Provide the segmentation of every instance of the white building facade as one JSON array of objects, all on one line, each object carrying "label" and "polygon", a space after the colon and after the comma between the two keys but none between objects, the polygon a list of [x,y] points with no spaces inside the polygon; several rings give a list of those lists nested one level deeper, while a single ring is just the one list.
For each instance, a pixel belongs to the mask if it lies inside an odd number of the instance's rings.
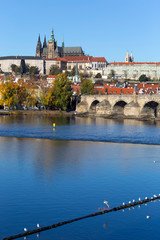
[{"label": "white building facade", "polygon": [[136,80],[143,74],[152,79],[156,80],[160,79],[160,62],[155,63],[153,62],[113,62],[108,65],[105,71],[105,75],[107,75],[107,77],[110,73],[114,74],[115,78],[130,79]]}]

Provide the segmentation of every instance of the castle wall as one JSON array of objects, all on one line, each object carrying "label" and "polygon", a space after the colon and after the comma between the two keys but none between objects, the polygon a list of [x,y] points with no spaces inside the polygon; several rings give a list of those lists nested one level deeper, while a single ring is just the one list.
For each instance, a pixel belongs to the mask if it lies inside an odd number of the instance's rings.
[{"label": "castle wall", "polygon": [[[22,59],[2,59],[4,60],[0,60],[0,67],[3,72],[9,72],[13,71],[11,69],[11,65],[14,64],[18,66],[20,66],[21,60]],[[44,69],[43,64],[43,60],[39,59],[25,59],[25,63],[30,65],[31,66],[35,66],[39,68],[40,72],[40,74],[43,74],[44,72],[43,67]]]}]

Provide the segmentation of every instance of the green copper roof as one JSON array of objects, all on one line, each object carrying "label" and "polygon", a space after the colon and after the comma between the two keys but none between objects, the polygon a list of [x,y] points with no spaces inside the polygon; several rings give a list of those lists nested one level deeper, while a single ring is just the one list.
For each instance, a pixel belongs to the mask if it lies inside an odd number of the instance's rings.
[{"label": "green copper roof", "polygon": [[54,42],[55,41],[54,36],[53,27],[52,29],[51,37],[49,41],[50,42]]}]

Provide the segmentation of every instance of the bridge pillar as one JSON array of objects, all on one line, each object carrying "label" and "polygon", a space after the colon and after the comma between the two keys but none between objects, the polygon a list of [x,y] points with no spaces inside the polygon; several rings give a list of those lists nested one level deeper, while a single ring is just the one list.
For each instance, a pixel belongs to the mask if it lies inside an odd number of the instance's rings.
[{"label": "bridge pillar", "polygon": [[127,117],[132,118],[136,118],[140,116],[140,107],[138,103],[133,100],[133,101],[127,104],[126,105],[124,108],[124,115]]},{"label": "bridge pillar", "polygon": [[84,113],[88,113],[89,109],[89,107],[87,101],[81,101],[78,105],[77,103],[76,109],[77,113],[84,114]]},{"label": "bridge pillar", "polygon": [[103,101],[97,104],[96,109],[96,113],[97,117],[99,115],[110,115],[111,113],[111,104],[108,102],[110,101],[104,100]]}]

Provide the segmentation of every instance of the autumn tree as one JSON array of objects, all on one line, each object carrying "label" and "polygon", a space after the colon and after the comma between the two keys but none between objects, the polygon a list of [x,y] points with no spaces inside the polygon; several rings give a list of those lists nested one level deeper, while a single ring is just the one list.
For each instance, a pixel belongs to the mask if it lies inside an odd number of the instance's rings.
[{"label": "autumn tree", "polygon": [[81,85],[80,90],[81,88],[81,94],[93,94],[94,82],[93,84],[92,80],[88,79],[85,79]]},{"label": "autumn tree", "polygon": [[68,107],[70,103],[72,93],[71,88],[71,84],[67,77],[64,73],[63,73],[57,76],[54,82],[54,85],[53,90],[51,95],[52,99],[52,102],[53,106],[62,110],[66,110]]},{"label": "autumn tree", "polygon": [[5,104],[6,105],[10,108],[16,107],[17,108],[21,108],[23,103],[25,102],[27,95],[28,95],[25,87],[23,86],[21,86],[16,83],[10,82],[5,82],[7,83],[2,83],[0,87],[1,99],[1,104]]}]

